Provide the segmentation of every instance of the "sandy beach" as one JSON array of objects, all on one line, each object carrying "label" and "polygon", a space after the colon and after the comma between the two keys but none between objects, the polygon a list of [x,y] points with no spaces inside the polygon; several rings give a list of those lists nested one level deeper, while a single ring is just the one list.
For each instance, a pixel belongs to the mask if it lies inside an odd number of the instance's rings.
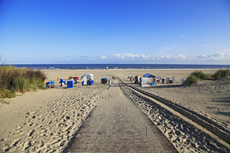
[{"label": "sandy beach", "polygon": [[[107,78],[112,80],[112,76],[119,76],[124,82],[132,84],[129,80],[126,80],[126,76],[141,76],[146,73],[148,73],[165,78],[174,76],[175,80],[173,84],[167,85],[159,83],[157,86],[143,87],[136,85],[136,87],[164,98],[194,111],[202,115],[215,122],[227,131],[230,131],[230,99],[229,95],[230,89],[230,78],[223,78],[219,80],[203,80],[199,83],[186,86],[181,86],[181,78],[186,78],[190,73],[196,71],[193,69],[163,69],[165,70],[157,69],[142,70],[132,69],[96,70],[88,69],[90,70],[43,70],[47,76],[47,81],[55,81],[55,88],[20,94],[16,98],[4,100],[10,104],[2,104],[0,111],[0,152],[61,152],[69,145],[69,141],[75,136],[78,130],[85,121],[90,112],[99,104],[105,102],[106,93],[108,85],[101,85],[101,78]],[[149,116],[155,125],[158,125],[161,130],[176,148],[180,152],[209,152],[213,150],[227,152],[226,148],[221,150],[222,146],[210,138],[204,137],[203,139],[192,130],[186,132],[187,126],[181,127],[183,121],[178,122],[179,119],[167,120],[160,114],[161,110],[149,105],[142,99],[134,96],[129,97],[141,109],[145,107]],[[58,83],[57,78],[59,77],[66,80],[71,76],[81,77],[85,73],[92,73],[94,76],[94,84],[91,86],[82,86],[81,83],[75,84],[73,89],[67,89]],[[210,70],[206,69],[202,72],[209,73],[213,73],[217,70],[212,69]],[[133,95],[128,89],[123,89],[122,93]],[[117,95],[110,94],[111,98],[115,98]]]}]

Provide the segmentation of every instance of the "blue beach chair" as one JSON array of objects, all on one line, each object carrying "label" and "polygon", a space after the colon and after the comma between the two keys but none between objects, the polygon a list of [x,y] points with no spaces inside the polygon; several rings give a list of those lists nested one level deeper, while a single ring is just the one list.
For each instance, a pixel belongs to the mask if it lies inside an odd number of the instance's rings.
[{"label": "blue beach chair", "polygon": [[59,84],[60,82],[62,87],[63,83],[65,84],[66,81],[63,81],[63,79],[60,79]]}]

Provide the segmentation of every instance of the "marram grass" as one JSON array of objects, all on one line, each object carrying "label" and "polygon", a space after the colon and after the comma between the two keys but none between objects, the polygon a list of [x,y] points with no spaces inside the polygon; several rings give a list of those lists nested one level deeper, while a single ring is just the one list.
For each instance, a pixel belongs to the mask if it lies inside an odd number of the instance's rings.
[{"label": "marram grass", "polygon": [[228,69],[225,70],[221,69],[219,70],[213,74],[211,74],[213,75],[204,73],[201,71],[196,71],[190,74],[187,78],[184,84],[187,85],[193,83],[198,83],[200,80],[201,79],[205,80],[213,78],[214,79],[221,79],[219,78],[230,76],[230,70]]},{"label": "marram grass", "polygon": [[46,80],[46,75],[42,72],[39,70],[30,70],[26,68],[18,68],[11,66],[0,66],[0,98],[11,98],[16,96],[15,92],[23,92],[21,93],[27,92],[31,90],[35,91],[35,90],[39,89],[43,89],[45,88],[44,83],[45,78]]},{"label": "marram grass", "polygon": [[211,78],[211,74],[207,74],[202,72],[203,71],[196,71],[190,74],[193,75],[200,79],[205,79],[203,80],[207,79],[210,79]]},{"label": "marram grass", "polygon": [[215,73],[213,74],[213,78],[218,79],[222,77],[225,77],[230,76],[230,70],[229,69],[223,70],[221,69],[219,70]]}]

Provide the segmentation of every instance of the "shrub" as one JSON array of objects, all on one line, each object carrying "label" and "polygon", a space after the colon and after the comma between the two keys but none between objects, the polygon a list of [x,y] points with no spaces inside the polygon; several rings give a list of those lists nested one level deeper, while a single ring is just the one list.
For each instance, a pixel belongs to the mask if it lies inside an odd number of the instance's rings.
[{"label": "shrub", "polygon": [[230,76],[230,70],[229,69],[223,70],[221,69],[219,70],[215,73],[214,73],[212,77],[216,79],[220,79],[221,77],[225,77]]},{"label": "shrub", "polygon": [[30,81],[30,88],[34,90],[34,91],[38,89],[45,89],[44,82],[44,80],[40,78],[36,78],[35,75]]},{"label": "shrub", "polygon": [[24,92],[29,91],[30,87],[30,81],[27,77],[26,79],[25,76],[19,76],[19,77],[15,79],[13,85],[14,83],[14,90],[15,88],[17,92],[18,91],[24,93]]},{"label": "shrub", "polygon": [[185,85],[187,85],[191,83],[198,83],[200,79],[196,76],[191,74],[192,75],[188,76],[185,82]]},{"label": "shrub", "polygon": [[210,79],[211,77],[211,75],[210,74],[206,74],[201,71],[196,71],[190,74],[193,75],[200,79],[204,79],[205,80],[206,79]]},{"label": "shrub", "polygon": [[223,70],[221,69],[219,70],[215,73],[213,75],[209,74],[206,74],[201,71],[196,71],[190,74],[190,75],[186,80],[185,85],[192,83],[198,83],[200,79],[204,79],[204,80],[212,78],[219,79],[222,77],[225,77],[230,76],[230,71],[229,69]]},{"label": "shrub", "polygon": [[4,90],[2,92],[3,97],[10,97],[10,94],[6,94],[10,91],[12,93],[14,93],[16,91],[25,93],[24,92],[31,90],[30,89],[34,90],[39,89],[43,89],[45,88],[44,83],[43,83],[46,78],[46,75],[42,72],[39,70],[30,70],[25,68],[21,68],[19,69],[12,66],[0,66],[0,90]]},{"label": "shrub", "polygon": [[3,89],[4,90],[0,90],[0,98],[12,98],[16,97],[16,94],[9,90]]}]

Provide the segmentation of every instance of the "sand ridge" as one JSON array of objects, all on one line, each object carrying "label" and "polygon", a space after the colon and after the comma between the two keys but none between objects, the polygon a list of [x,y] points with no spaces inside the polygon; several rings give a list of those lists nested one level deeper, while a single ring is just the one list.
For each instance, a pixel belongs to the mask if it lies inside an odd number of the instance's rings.
[{"label": "sand ridge", "polygon": [[192,124],[191,123],[186,117],[180,118],[178,113],[170,110],[166,107],[161,105],[162,104],[158,102],[151,98],[133,90],[130,88],[122,84],[120,84],[123,91],[125,95],[133,101],[145,114],[149,116],[149,117],[153,122],[165,135],[179,151],[180,152],[211,152],[209,151],[216,152],[229,152],[230,148],[229,148],[225,146],[209,135],[202,131],[203,129],[201,130]]}]

